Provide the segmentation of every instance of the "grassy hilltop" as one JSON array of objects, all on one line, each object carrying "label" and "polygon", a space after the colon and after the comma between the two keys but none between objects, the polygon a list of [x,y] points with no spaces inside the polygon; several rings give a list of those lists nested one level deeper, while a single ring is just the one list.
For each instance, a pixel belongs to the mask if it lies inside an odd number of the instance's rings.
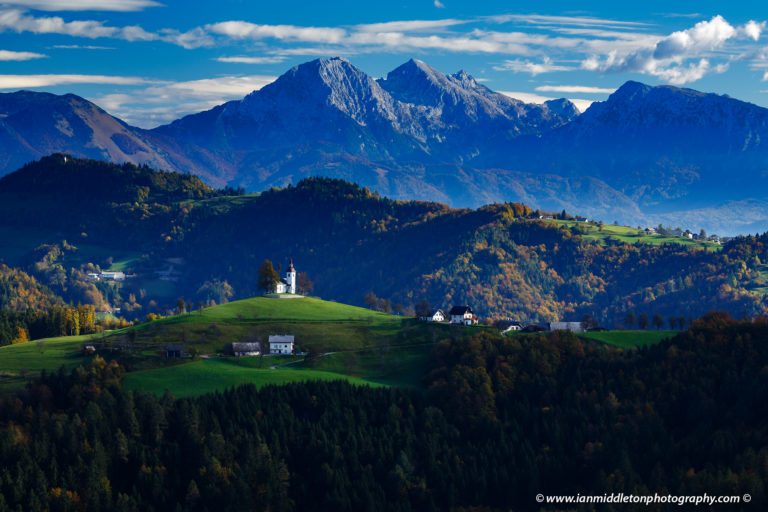
[{"label": "grassy hilltop", "polygon": [[[419,387],[428,367],[429,354],[437,341],[479,331],[484,327],[465,327],[422,323],[415,320],[314,298],[282,299],[256,297],[167,318],[104,334],[44,339],[0,348],[0,391],[22,387],[29,377],[64,366],[69,369],[86,364],[89,358],[80,351],[84,345],[93,344],[104,359],[117,358],[132,367],[123,384],[129,389],[144,389],[162,395],[168,388],[175,396],[192,396],[248,383],[259,386],[309,380],[345,380],[355,384]],[[269,334],[294,334],[298,350],[313,353],[312,357],[288,356],[225,357],[229,344],[234,341],[267,341]],[[586,333],[582,338],[625,348],[654,344],[673,335],[673,331],[614,331]],[[187,354],[197,353],[200,357],[169,361],[163,358],[164,348],[168,343],[182,343]]]},{"label": "grassy hilltop", "polygon": [[[179,396],[195,395],[248,382],[261,385],[310,380],[344,379],[359,384],[419,385],[431,346],[437,341],[450,335],[476,329],[443,325],[428,325],[406,318],[314,298],[282,299],[255,297],[151,322],[99,335],[53,338],[0,348],[0,389],[22,386],[27,376],[37,375],[42,370],[53,371],[62,366],[74,368],[87,362],[81,351],[82,345],[93,344],[104,359],[116,357],[130,365],[133,370],[124,380],[127,388],[142,388],[162,394],[166,387]],[[319,354],[332,353],[306,361],[290,356],[262,356],[236,359],[224,356],[233,341],[260,341],[265,344],[270,334],[294,334],[298,350]],[[164,349],[168,343],[183,343],[187,355],[196,351],[200,358],[169,361],[163,359]]]}]

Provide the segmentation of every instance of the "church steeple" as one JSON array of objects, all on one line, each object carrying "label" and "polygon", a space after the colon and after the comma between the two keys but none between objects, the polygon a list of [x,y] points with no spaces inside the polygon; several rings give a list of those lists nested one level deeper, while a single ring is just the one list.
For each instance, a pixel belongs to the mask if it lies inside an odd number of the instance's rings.
[{"label": "church steeple", "polygon": [[297,293],[296,282],[296,271],[293,264],[292,258],[290,258],[289,265],[286,274],[286,279],[285,279],[287,283],[288,293],[295,294]]}]

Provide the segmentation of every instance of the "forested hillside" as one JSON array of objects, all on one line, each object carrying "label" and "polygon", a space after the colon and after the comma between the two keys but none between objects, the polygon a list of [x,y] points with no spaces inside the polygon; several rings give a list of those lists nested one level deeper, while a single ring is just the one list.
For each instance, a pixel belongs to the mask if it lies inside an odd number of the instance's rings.
[{"label": "forested hillside", "polygon": [[[433,350],[427,394],[414,390],[357,387],[341,382],[316,382],[255,389],[252,385],[188,400],[121,389],[124,368],[96,357],[88,368],[46,375],[18,396],[0,398],[0,508],[36,510],[417,510],[541,510],[535,495],[600,495],[604,493],[751,496],[750,508],[766,507],[768,436],[765,404],[768,326],[764,320],[738,323],[722,313],[707,315],[685,332],[652,348],[621,350],[582,341],[568,332],[510,338],[488,333],[443,340]],[[647,510],[647,506],[627,504],[621,510]]]},{"label": "forested hillside", "polygon": [[61,299],[54,294],[51,290],[41,284],[33,277],[24,272],[0,263],[0,309],[10,310],[16,312],[23,312],[29,309],[42,309],[61,304]]},{"label": "forested hillside", "polygon": [[[349,182],[319,178],[306,179],[296,185],[244,197],[233,190],[213,191],[189,176],[68,158],[60,155],[44,159],[0,180],[0,196],[10,224],[27,231],[51,230],[50,248],[30,248],[21,265],[70,301],[120,305],[130,318],[172,309],[180,298],[191,304],[257,295],[257,268],[266,258],[285,267],[289,259],[313,281],[316,295],[346,303],[362,304],[365,295],[386,299],[376,303],[408,312],[424,298],[437,308],[469,303],[481,317],[511,318],[523,321],[580,320],[587,312],[608,328],[622,323],[628,314],[697,317],[712,309],[724,309],[739,317],[768,313],[766,291],[768,250],[765,235],[737,238],[716,252],[703,245],[627,243],[608,238],[590,239],[580,236],[580,229],[540,219],[525,205],[515,203],[495,204],[476,209],[453,209],[437,203],[389,200]],[[76,285],[88,271],[105,260],[104,256],[122,251],[133,253],[120,267],[134,276],[111,288],[99,284],[97,297],[91,285]],[[101,244],[97,258],[88,259],[87,244]],[[84,194],[81,183],[101,183],[98,188]],[[173,273],[161,283],[156,278],[162,270]],[[50,250],[64,255],[50,264]],[[67,251],[81,255],[68,263]],[[108,184],[121,183],[116,191]]]}]

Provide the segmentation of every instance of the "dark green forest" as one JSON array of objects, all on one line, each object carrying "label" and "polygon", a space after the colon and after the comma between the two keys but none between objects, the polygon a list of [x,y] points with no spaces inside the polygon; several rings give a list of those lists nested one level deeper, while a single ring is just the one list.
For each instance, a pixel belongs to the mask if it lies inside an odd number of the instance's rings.
[{"label": "dark green forest", "polygon": [[[358,388],[342,382],[297,384],[258,389],[248,386],[187,400],[120,389],[123,367],[97,358],[87,368],[44,375],[18,395],[0,398],[0,510],[345,510],[539,510],[535,495],[630,493],[752,495],[750,509],[763,510],[767,504],[768,417],[764,405],[768,399],[768,322],[735,321],[725,313],[711,313],[674,338],[651,347],[624,351],[586,342],[564,332],[508,338],[486,333],[444,340],[435,347],[423,390]],[[645,506],[620,505],[614,510],[647,510]]]},{"label": "dark green forest", "polygon": [[[578,230],[541,219],[525,204],[496,204],[476,209],[453,209],[438,203],[389,200],[349,182],[313,177],[293,186],[245,196],[233,189],[212,190],[194,177],[126,164],[122,166],[53,155],[0,179],[0,213],[9,225],[27,232],[53,231],[51,243],[31,247],[20,261],[21,268],[68,303],[120,306],[128,320],[174,309],[179,298],[193,304],[249,297],[259,293],[257,269],[266,258],[284,267],[292,256],[299,272],[305,272],[321,297],[361,306],[369,292],[383,300],[378,303],[409,313],[424,299],[436,308],[469,303],[481,318],[509,318],[525,322],[580,320],[587,313],[607,328],[621,326],[630,311],[635,315],[696,318],[713,309],[724,310],[741,319],[768,313],[768,235],[740,236],[716,251],[678,244],[626,243],[618,240],[588,241]],[[118,285],[89,283],[86,276],[103,263],[104,256],[88,260],[86,244],[103,244],[101,252],[126,251],[137,254],[125,270],[136,276]],[[159,296],[148,283],[170,265],[175,261],[172,289]]]}]

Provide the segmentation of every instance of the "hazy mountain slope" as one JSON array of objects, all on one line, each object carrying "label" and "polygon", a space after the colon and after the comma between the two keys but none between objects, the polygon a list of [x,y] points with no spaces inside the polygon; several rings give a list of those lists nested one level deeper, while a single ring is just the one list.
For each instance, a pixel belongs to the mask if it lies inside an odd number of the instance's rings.
[{"label": "hazy mountain slope", "polygon": [[712,206],[725,200],[740,200],[756,197],[768,181],[768,109],[728,97],[668,86],[652,87],[635,82],[627,82],[604,102],[594,104],[578,119],[543,136],[534,146],[537,151],[526,152],[526,168],[547,170],[566,176],[587,174],[604,181],[638,202],[641,208],[648,213],[665,213],[685,209]]},{"label": "hazy mountain slope", "polygon": [[581,116],[568,100],[554,100],[541,105],[526,104],[490,90],[463,71],[448,76],[417,60],[410,60],[377,81],[342,58],[314,60],[292,68],[274,82],[242,98],[148,131],[130,127],[82,98],[27,92],[0,95],[0,175],[30,160],[57,151],[118,162],[148,163],[154,167],[196,174],[215,187],[242,186],[251,191],[291,184],[312,176],[328,176],[356,182],[394,198],[436,200],[460,207],[475,207],[492,202],[524,201],[538,208],[577,211],[593,217],[636,225],[664,222],[726,234],[768,229],[768,219],[753,207],[768,200],[768,109],[723,96],[667,86],[653,87],[628,81],[604,102],[595,103]]},{"label": "hazy mountain slope", "polygon": [[122,162],[148,163],[159,168],[172,168],[161,149],[147,139],[140,130],[132,127],[107,113],[93,103],[71,94],[60,96],[47,93],[20,91],[13,93],[0,94],[0,168],[9,172],[30,161],[55,152],[66,152],[76,156]]}]

